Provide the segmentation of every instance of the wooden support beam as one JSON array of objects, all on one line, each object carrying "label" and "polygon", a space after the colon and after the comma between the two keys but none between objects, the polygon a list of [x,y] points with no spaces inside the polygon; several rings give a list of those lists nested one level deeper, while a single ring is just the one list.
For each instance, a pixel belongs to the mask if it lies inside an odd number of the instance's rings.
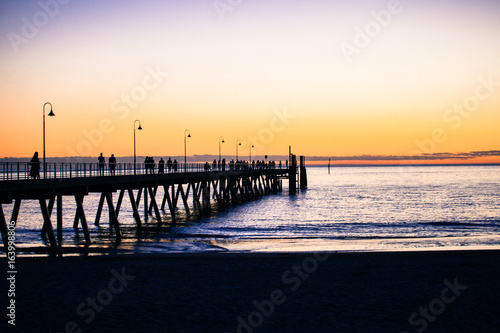
[{"label": "wooden support beam", "polygon": [[[153,191],[149,191],[150,197],[152,198],[156,198],[157,188],[159,187],[155,186],[153,189]],[[154,209],[153,204],[153,202],[152,199],[148,208],[148,211],[149,215],[152,215],[152,210]]]},{"label": "wooden support beam", "polygon": [[236,178],[235,185],[235,190],[236,200],[238,196],[238,192],[240,192],[240,200],[243,201],[243,197],[241,188],[240,183],[241,178],[240,180],[240,178]]},{"label": "wooden support beam", "polygon": [[128,189],[129,197],[131,204],[133,212],[133,215],[136,221],[138,228],[141,228],[141,221],[139,213],[137,208],[136,201],[134,198],[133,189]]},{"label": "wooden support beam", "polygon": [[137,198],[135,202],[136,203],[136,207],[139,207],[141,197],[142,191],[142,187],[140,187],[138,191]]},{"label": "wooden support beam", "polygon": [[19,212],[22,199],[16,199],[14,203],[13,209],[10,222],[11,221],[17,222]]},{"label": "wooden support beam", "polygon": [[63,227],[62,212],[62,196],[63,195],[59,194],[57,196],[57,238],[59,246],[63,245],[62,244]]},{"label": "wooden support beam", "polygon": [[[55,198],[53,195],[49,200],[48,209],[49,218],[51,216],[52,212],[54,206]],[[43,224],[41,234],[42,232],[42,236],[46,237],[45,236],[48,231],[45,224]]]},{"label": "wooden support beam", "polygon": [[49,199],[48,209],[49,215],[50,216],[51,216],[55,202],[55,196],[54,196]]},{"label": "wooden support beam", "polygon": [[278,181],[276,176],[273,176],[272,179],[273,194],[278,194]]},{"label": "wooden support beam", "polygon": [[162,199],[161,210],[164,211],[166,203],[168,192],[169,186],[171,185],[165,185],[163,186],[164,192],[164,194]]},{"label": "wooden support beam", "polygon": [[212,180],[213,194],[214,197],[219,208],[221,205],[221,200],[217,187],[217,182],[214,180]]},{"label": "wooden support beam", "polygon": [[236,204],[237,202],[237,198],[235,186],[235,179],[232,177],[231,176],[229,183],[229,188],[231,196],[231,200],[233,204]]},{"label": "wooden support beam", "polygon": [[[73,225],[73,228],[76,229],[78,228],[78,225],[80,218],[78,207],[78,205],[77,204],[77,209],[75,213],[75,217]],[[81,196],[82,205],[85,197],[83,196]],[[77,195],[75,195],[75,200],[77,200]]]},{"label": "wooden support beam", "polygon": [[225,176],[221,181],[222,185],[221,189],[222,193],[223,203],[224,206],[228,206],[230,202],[230,194],[228,188],[228,180]]},{"label": "wooden support beam", "polygon": [[208,181],[202,181],[202,210],[204,214],[209,214],[210,210],[211,210],[210,197],[210,182]]},{"label": "wooden support beam", "polygon": [[4,250],[7,254],[8,250],[8,229],[3,210],[1,203],[0,204],[0,233],[1,233],[4,246]]},{"label": "wooden support beam", "polygon": [[112,198],[112,192],[103,192],[104,195],[108,206],[109,222],[109,227],[111,230],[114,226],[114,222],[112,218],[112,215],[109,213],[110,209],[110,204],[109,204],[111,201],[111,207],[113,210],[113,214],[116,220],[117,220],[115,211],[114,204]]},{"label": "wooden support beam", "polygon": [[[42,214],[44,221],[44,228],[48,234],[49,240],[50,245],[52,249],[56,250],[57,249],[57,245],[56,240],[52,226],[49,213],[45,199],[39,199],[40,206]],[[42,237],[46,238],[45,237],[45,236],[42,232]]]},{"label": "wooden support beam", "polygon": [[[191,215],[188,203],[187,196],[184,191],[182,184],[179,184],[178,187],[178,191],[180,191],[181,198],[183,202],[186,214],[186,217],[189,219]],[[190,184],[188,184],[187,192],[189,192]]]},{"label": "wooden support beam", "polygon": [[[181,187],[181,185],[180,183],[177,187],[177,190],[175,190],[175,186],[176,185],[172,184],[172,202],[174,210],[175,213],[177,210],[177,205],[180,193],[180,191],[179,187]],[[175,196],[174,194],[175,192]]]},{"label": "wooden support beam", "polygon": [[103,207],[105,198],[105,194],[106,193],[102,192],[100,198],[100,199],[96,216],[94,224],[95,226],[99,226],[100,219],[102,212]]},{"label": "wooden support beam", "polygon": [[116,241],[120,241],[122,236],[121,233],[120,228],[115,212],[112,199],[112,194],[113,193],[109,192],[105,194],[108,206],[110,224],[110,228],[114,228],[116,232]]},{"label": "wooden support beam", "polygon": [[[91,244],[91,240],[90,235],[88,228],[87,222],[84,211],[83,206],[83,201],[84,197],[83,196],[75,195],[75,199],[77,207],[76,214],[77,216],[76,221],[80,220],[83,232],[86,240],[86,244],[87,246]],[[77,228],[78,226],[77,224],[75,228]]]},{"label": "wooden support beam", "polygon": [[[176,217],[175,211],[175,207],[173,205],[168,188],[168,187],[165,189],[164,198],[167,201],[169,209],[171,215],[172,221],[175,221]],[[174,186],[173,184],[172,187]]]},{"label": "wooden support beam", "polygon": [[201,211],[201,205],[199,199],[199,195],[201,191],[201,183],[195,184],[197,183],[194,183],[191,185],[193,189],[193,210],[196,210]]},{"label": "wooden support beam", "polygon": [[144,200],[144,215],[146,222],[148,219],[148,209],[149,205],[148,202],[148,193],[147,188],[144,188],[144,194],[143,192]]},{"label": "wooden support beam", "polygon": [[178,199],[179,191],[176,192],[175,188],[175,184],[172,184],[171,191],[171,198],[174,210],[174,212],[177,208],[177,203]]},{"label": "wooden support beam", "polygon": [[218,191],[220,199],[220,204],[219,202],[218,209],[220,210],[224,208],[226,200],[225,199],[225,188],[224,190],[225,178],[220,177],[222,178],[219,178],[219,191]]},{"label": "wooden support beam", "polygon": [[158,227],[161,227],[162,223],[161,215],[156,202],[155,197],[155,191],[153,188],[149,187],[148,190],[150,195],[151,201],[151,205],[152,205],[155,212],[156,217],[157,221]]},{"label": "wooden support beam", "polygon": [[125,191],[125,189],[121,189],[119,195],[118,201],[115,209],[115,213],[118,219],[118,217],[121,206]]},{"label": "wooden support beam", "polygon": [[261,192],[261,195],[264,195],[264,192],[262,184],[263,182],[263,175],[260,175],[258,179],[260,192]]}]

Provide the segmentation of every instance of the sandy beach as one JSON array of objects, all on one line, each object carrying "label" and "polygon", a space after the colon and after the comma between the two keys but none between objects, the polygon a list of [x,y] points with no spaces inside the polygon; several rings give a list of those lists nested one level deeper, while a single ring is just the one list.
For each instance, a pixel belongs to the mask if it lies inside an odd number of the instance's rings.
[{"label": "sandy beach", "polygon": [[[49,258],[18,258],[16,284],[16,332],[425,332],[495,332],[500,324],[500,251],[427,251],[423,252],[313,253],[231,253],[140,255]],[[14,332],[4,316],[2,326]],[[7,290],[5,278],[2,290]]]}]

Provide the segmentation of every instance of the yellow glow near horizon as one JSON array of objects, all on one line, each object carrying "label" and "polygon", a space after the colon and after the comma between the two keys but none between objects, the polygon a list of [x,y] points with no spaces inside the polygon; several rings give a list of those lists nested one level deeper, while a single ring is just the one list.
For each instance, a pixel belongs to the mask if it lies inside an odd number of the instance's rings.
[{"label": "yellow glow near horizon", "polygon": [[[42,149],[42,104],[50,101],[57,116],[46,120],[47,156],[96,156],[100,153],[128,156],[133,154],[133,121],[140,118],[144,129],[137,134],[138,151],[141,155],[166,156],[183,155],[183,130],[189,128],[193,135],[188,144],[188,154],[217,154],[220,134],[227,140],[222,150],[233,155],[233,144],[239,138],[244,146],[253,141],[256,154],[286,154],[290,144],[299,155],[320,156],[390,155],[409,156],[417,150],[427,153],[498,150],[500,114],[497,110],[500,103],[500,46],[496,38],[500,23],[493,14],[500,6],[484,0],[458,4],[424,0],[417,3],[402,3],[402,12],[392,16],[389,23],[348,61],[340,49],[343,42],[353,44],[357,31],[375,20],[373,14],[387,9],[387,2],[362,1],[351,4],[289,1],[285,4],[259,1],[234,8],[223,22],[212,7],[201,1],[187,3],[154,1],[144,4],[113,1],[89,4],[77,2],[64,5],[37,34],[15,52],[7,37],[0,42],[0,102],[2,121],[0,157],[26,157]],[[0,4],[2,35],[21,33],[24,16],[30,19],[40,8],[35,0],[23,6]],[[480,84],[482,97],[472,111],[446,111],[476,94]],[[419,149],[419,143],[430,141],[436,128],[443,132],[439,141]],[[284,112],[290,116],[283,120],[275,112]],[[493,82],[486,88],[481,80]]]}]

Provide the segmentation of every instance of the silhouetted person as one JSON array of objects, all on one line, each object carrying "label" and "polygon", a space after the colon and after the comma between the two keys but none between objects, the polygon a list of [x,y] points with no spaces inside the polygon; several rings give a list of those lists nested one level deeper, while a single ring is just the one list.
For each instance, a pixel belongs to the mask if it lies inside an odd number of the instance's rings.
[{"label": "silhouetted person", "polygon": [[115,159],[114,154],[111,154],[111,157],[109,157],[108,161],[110,172],[111,175],[115,175],[116,161],[116,157]]},{"label": "silhouetted person", "polygon": [[163,174],[164,172],[164,167],[165,163],[163,159],[164,158],[161,158],[158,165],[158,172],[159,174]]},{"label": "silhouetted person", "polygon": [[150,165],[149,163],[150,173],[153,174],[154,174],[155,164],[154,157],[150,157]]},{"label": "silhouetted person", "polygon": [[104,173],[105,158],[104,158],[102,153],[100,153],[100,156],[98,158],[99,174],[99,175],[103,175]]},{"label": "silhouetted person", "polygon": [[154,173],[154,169],[155,165],[154,158],[152,157],[147,156],[144,163],[145,167],[146,174],[151,173],[149,174],[153,174]]},{"label": "silhouetted person", "polygon": [[178,163],[176,159],[174,159],[173,164],[173,171],[176,172],[177,172],[178,167]]},{"label": "silhouetted person", "polygon": [[169,172],[171,172],[173,162],[172,161],[170,157],[167,161],[167,167]]},{"label": "silhouetted person", "polygon": [[217,168],[217,162],[215,158],[212,164],[212,170],[214,170],[214,172]]},{"label": "silhouetted person", "polygon": [[39,179],[40,177],[40,161],[38,157],[38,152],[35,152],[32,158],[29,163],[30,167],[30,177],[34,179]]},{"label": "silhouetted person", "polygon": [[222,170],[225,171],[226,163],[225,159],[222,159]]},{"label": "silhouetted person", "polygon": [[147,174],[149,169],[149,165],[150,161],[149,156],[146,156],[144,161],[144,165],[145,173]]}]

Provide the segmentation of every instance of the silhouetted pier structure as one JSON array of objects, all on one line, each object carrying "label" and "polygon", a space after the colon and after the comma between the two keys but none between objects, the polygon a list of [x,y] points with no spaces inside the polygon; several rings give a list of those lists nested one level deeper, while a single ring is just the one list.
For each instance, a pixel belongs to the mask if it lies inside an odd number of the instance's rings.
[{"label": "silhouetted pier structure", "polygon": [[[43,220],[41,231],[42,237],[47,239],[52,249],[56,251],[62,244],[63,220],[63,198],[70,197],[75,198],[76,206],[73,228],[81,227],[87,245],[93,243],[89,232],[87,215],[83,205],[84,198],[90,193],[100,193],[100,199],[94,222],[98,227],[105,203],[108,209],[110,229],[115,232],[116,239],[120,240],[122,236],[118,217],[126,196],[128,198],[138,229],[142,226],[140,213],[142,205],[145,221],[149,215],[155,216],[157,225],[161,226],[165,219],[160,210],[170,215],[171,221],[175,222],[179,214],[179,205],[183,206],[187,219],[195,214],[202,215],[210,213],[213,204],[219,210],[266,195],[282,191],[282,179],[289,179],[290,193],[294,194],[296,190],[297,165],[293,154],[288,166],[267,164],[253,165],[246,163],[228,165],[212,168],[212,164],[181,164],[170,170],[166,168],[164,173],[148,173],[143,164],[117,164],[114,174],[107,170],[101,171],[97,163],[47,163],[40,172],[40,179],[30,179],[29,163],[2,163],[0,169],[0,227],[5,251],[8,243],[7,222],[2,208],[2,204],[13,204],[12,215],[9,222],[17,223],[22,200],[38,200]],[[56,207],[56,222],[57,240],[52,223],[53,208]],[[163,188],[163,198],[157,199],[158,188]],[[113,193],[118,193],[118,199],[115,206],[113,198]]]}]

